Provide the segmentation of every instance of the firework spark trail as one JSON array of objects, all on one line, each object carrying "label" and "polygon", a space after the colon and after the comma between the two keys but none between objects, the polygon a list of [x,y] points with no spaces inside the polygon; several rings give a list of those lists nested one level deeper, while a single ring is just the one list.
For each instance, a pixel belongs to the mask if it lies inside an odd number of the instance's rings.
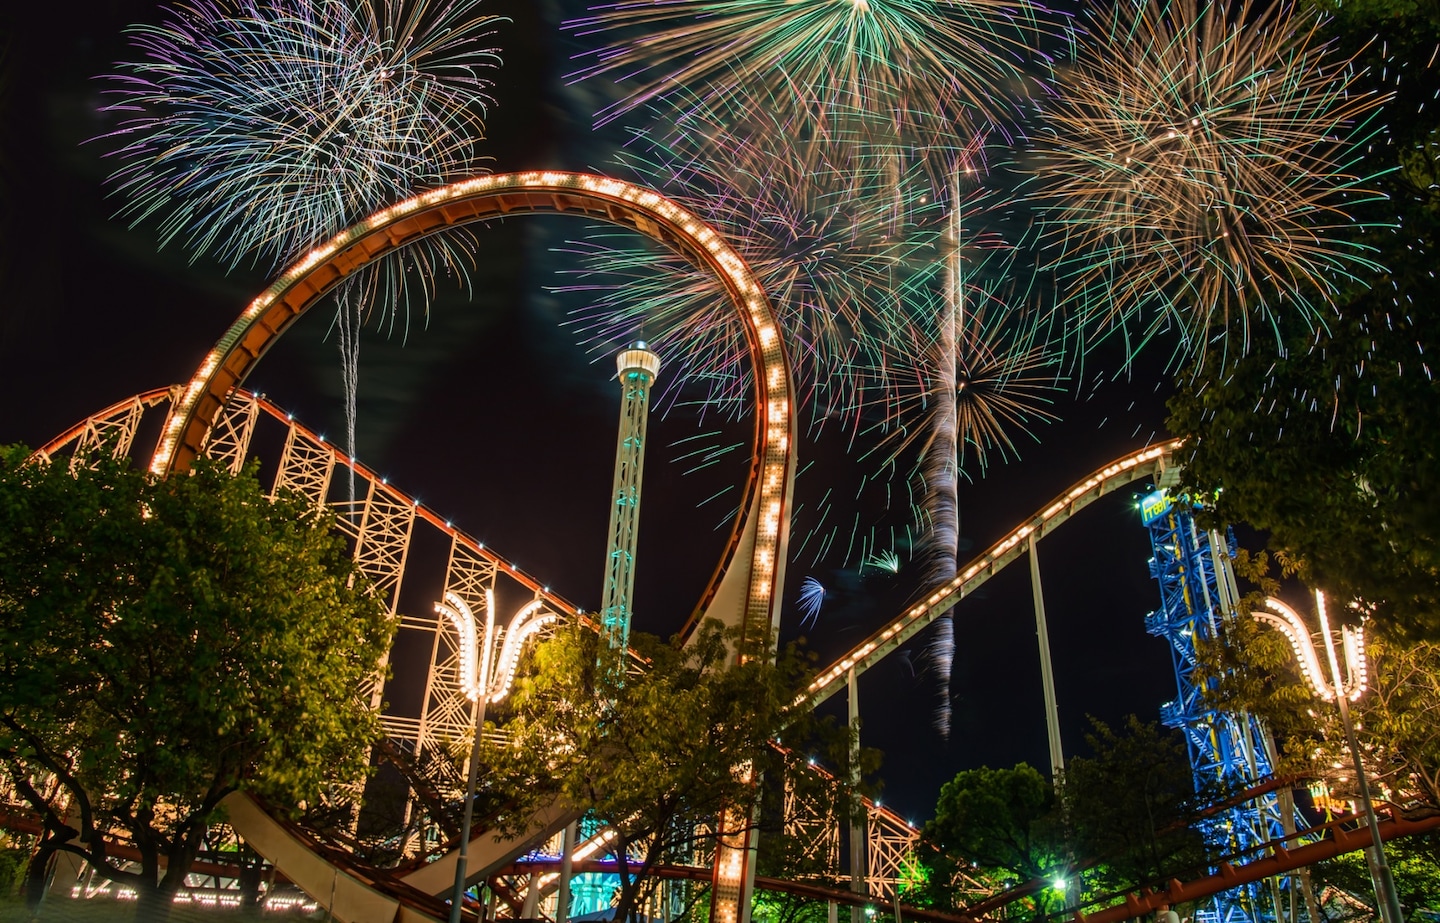
[{"label": "firework spark trail", "polygon": [[1075,334],[1087,344],[1116,329],[1139,346],[1172,320],[1182,331],[1177,351],[1199,359],[1213,346],[1244,354],[1256,327],[1276,327],[1280,316],[1291,313],[1313,328],[1325,325],[1327,305],[1358,270],[1378,270],[1364,247],[1353,242],[1353,207],[1375,195],[1362,187],[1369,180],[1352,174],[1366,139],[1381,129],[1367,120],[1383,99],[1355,89],[1356,72],[1317,38],[1318,19],[1285,3],[1262,7],[1249,1],[1200,5],[1196,0],[1126,0],[1096,8],[1073,65],[1060,74],[1056,96],[1044,107],[1047,129],[1035,149],[1033,197],[1042,216],[1047,251],[1075,311]]},{"label": "firework spark trail", "polygon": [[[169,9],[164,25],[133,27],[130,40],[138,57],[107,79],[108,110],[122,119],[106,137],[117,165],[109,178],[115,193],[125,200],[118,213],[135,224],[156,221],[161,245],[179,239],[193,255],[210,254],[233,267],[244,261],[280,267],[368,213],[420,189],[476,172],[476,143],[482,138],[489,77],[499,58],[488,43],[498,18],[473,13],[472,4],[395,0],[359,0],[353,7],[342,0],[192,0]],[[464,279],[471,241],[457,235],[432,239],[366,271],[339,299],[337,314],[352,455],[359,323],[379,310],[378,323],[393,330],[398,317],[408,322],[411,301],[426,303],[440,269]]]},{"label": "firework spark trail", "polygon": [[593,61],[570,76],[576,80],[605,75],[636,88],[616,104],[596,114],[601,124],[683,90],[717,104],[737,95],[748,98],[758,86],[775,85],[774,103],[788,113],[824,118],[835,106],[895,115],[894,131],[909,138],[934,137],[947,145],[957,125],[995,125],[1012,121],[1017,107],[1011,95],[1022,80],[1021,69],[1041,34],[1056,31],[1052,14],[1029,0],[718,0],[623,0],[593,7],[590,15],[564,24],[580,36],[606,35],[611,42],[589,54]]},{"label": "firework spark trail", "polygon": [[802,615],[801,626],[804,627],[807,623],[813,626],[817,623],[818,617],[826,595],[826,590],[819,580],[812,576],[807,576],[803,582],[797,605]]},{"label": "firework spark trail", "polygon": [[[1032,432],[1033,425],[1056,418],[1048,408],[1059,385],[1058,368],[1063,357],[1051,342],[1052,317],[1025,305],[1030,293],[1002,295],[1014,275],[1013,250],[988,231],[966,235],[965,214],[989,212],[983,190],[966,199],[961,178],[972,171],[964,159],[952,170],[943,290],[928,302],[915,302],[904,322],[909,330],[893,340],[922,346],[906,350],[913,391],[892,394],[893,417],[881,427],[890,429],[881,445],[892,460],[918,444],[917,516],[923,524],[919,552],[925,589],[950,582],[956,572],[961,533],[959,483],[966,470],[972,477],[985,472],[992,451],[1004,458],[1017,454],[1011,432]],[[948,736],[951,708],[950,685],[954,646],[952,618],[944,616],[933,624],[924,647],[936,677],[934,726],[942,736]]]},{"label": "firework spark trail", "polygon": [[118,98],[106,108],[124,119],[107,138],[120,146],[110,155],[120,163],[109,180],[125,201],[119,213],[135,222],[158,219],[162,244],[181,237],[193,254],[212,253],[233,267],[246,258],[281,265],[364,215],[425,184],[439,184],[474,165],[489,81],[483,74],[498,63],[493,49],[483,45],[497,20],[464,13],[453,4],[430,8],[423,3],[361,2],[355,10],[339,0],[196,0],[173,8],[165,25],[134,27],[131,40],[141,59],[119,65],[122,73],[109,78],[107,92]]},{"label": "firework spark trail", "polygon": [[[858,135],[807,134],[773,109],[758,106],[743,124],[727,124],[729,116],[696,106],[663,132],[639,134],[619,159],[626,172],[688,206],[735,243],[774,302],[814,426],[836,419],[853,432],[868,404],[885,398],[884,375],[861,376],[856,369],[884,367],[877,359],[894,324],[882,317],[933,274],[942,235],[931,215],[939,215],[928,180],[918,164],[899,177],[884,171],[892,159],[885,143],[868,144]],[[634,248],[633,236],[603,231],[566,248],[581,259],[576,281],[561,290],[585,292],[592,300],[573,319],[599,353],[641,332],[669,355],[684,356],[662,399],[673,402],[686,386],[701,384],[707,406],[738,412],[745,406],[750,371],[742,334],[717,282],[671,254]],[[900,227],[891,192],[901,191]]]},{"label": "firework spark trail", "polygon": [[[1026,0],[868,0],[864,3],[812,0],[618,0],[566,25],[580,34],[614,37],[574,79],[607,75],[636,90],[596,116],[599,124],[659,102],[683,114],[697,95],[704,108],[744,120],[752,117],[757,88],[764,88],[766,113],[775,115],[767,141],[772,146],[795,135],[845,134],[855,114],[884,127],[860,135],[893,139],[871,168],[878,180],[850,186],[840,202],[874,197],[890,206],[878,225],[894,239],[908,239],[911,199],[900,184],[917,161],[933,184],[937,167],[948,170],[964,137],[993,126],[1003,134],[1016,113],[1012,96],[1039,35],[1051,29],[1044,11]],[[963,451],[957,384],[959,342],[971,335],[952,300],[936,343],[928,293],[943,268],[937,255],[923,271],[912,269],[865,294],[875,294],[870,316],[851,324],[850,353],[818,349],[812,388],[835,380],[837,369],[869,369],[875,378],[842,382],[828,401],[812,401],[822,419],[835,411],[837,396],[843,415],[858,430],[864,412],[879,404],[887,427],[895,421],[892,396],[911,389],[904,380],[915,378],[932,422],[926,443],[932,526],[926,533],[932,556],[953,575],[958,531],[958,453]],[[800,336],[792,329],[792,354],[798,353],[804,382],[805,348],[824,341]],[[950,661],[941,642],[932,646],[947,679]],[[734,143],[710,144],[709,154],[729,154]],[[913,432],[900,423],[902,449],[914,442]],[[981,454],[990,442],[988,433],[970,441]],[[810,178],[801,174],[800,199]],[[830,547],[832,534],[821,543],[822,555]],[[716,187],[724,189],[731,178],[723,175]],[[894,468],[893,453],[881,465]]]}]

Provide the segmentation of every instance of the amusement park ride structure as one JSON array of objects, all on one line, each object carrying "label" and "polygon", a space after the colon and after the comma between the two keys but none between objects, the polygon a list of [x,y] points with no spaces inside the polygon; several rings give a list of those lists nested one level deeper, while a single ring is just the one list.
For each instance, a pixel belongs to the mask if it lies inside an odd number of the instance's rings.
[{"label": "amusement park ride structure", "polygon": [[[417,714],[384,713],[382,719],[392,749],[411,762],[443,752],[470,734],[471,704],[459,682],[461,649],[443,613],[421,618],[396,615],[416,526],[438,529],[450,542],[443,575],[433,575],[436,599],[453,599],[486,616],[498,582],[519,586],[532,595],[537,611],[568,619],[587,618],[562,598],[275,407],[241,387],[247,373],[294,321],[355,270],[422,237],[464,224],[520,214],[567,213],[609,222],[649,235],[719,279],[745,329],[754,371],[755,446],[737,518],[721,561],[686,626],[714,616],[746,633],[774,632],[779,619],[795,466],[795,425],[790,372],[772,310],[743,260],[712,228],[657,193],[615,180],[581,174],[539,172],[484,177],[437,189],[383,210],[308,253],[248,306],[184,385],[141,394],[102,411],[43,447],[40,454],[80,461],[94,451],[128,455],[147,410],[165,411],[165,423],[149,467],[159,476],[183,469],[203,452],[238,469],[251,453],[254,433],[263,419],[283,425],[285,436],[274,484],[336,508],[359,565],[402,629],[430,650]],[[227,808],[232,826],[279,871],[342,921],[437,920],[457,866],[455,843],[416,843],[410,864],[382,872],[356,863],[243,796],[233,796]],[[1140,479],[1159,479],[1174,462],[1175,442],[1128,454],[1084,479],[1013,529],[942,586],[867,638],[815,678],[802,699],[818,705],[896,649],[1089,503]],[[866,803],[866,867],[850,873],[865,884],[860,899],[895,903],[917,832],[894,814]],[[746,923],[755,880],[752,841],[719,845],[710,870],[713,920]],[[467,882],[490,879],[571,822],[574,814],[558,806],[534,818],[531,834],[514,840],[483,829],[471,843]],[[1121,906],[1139,913],[1166,901],[1230,887],[1249,872],[1226,865],[1209,882],[1168,884]],[[841,840],[832,818],[808,815],[800,799],[787,799],[787,826],[833,855]],[[333,474],[348,466],[366,486],[351,499],[336,499]],[[948,916],[905,908],[905,915],[928,919],[974,920],[981,912]],[[1278,845],[1264,874],[1284,871],[1290,853]],[[797,883],[835,902],[853,903],[855,896]],[[517,913],[534,908],[541,876],[529,876],[532,898]],[[359,691],[374,707],[381,707],[383,688]],[[596,851],[594,841],[577,845],[574,857]],[[1386,836],[1413,831],[1394,819]]]},{"label": "amusement park ride structure", "polygon": [[[505,586],[542,603],[542,611],[595,623],[545,585],[301,423],[266,398],[237,389],[218,420],[205,452],[237,468],[263,444],[281,444],[274,483],[337,509],[358,561],[394,610],[402,584],[422,582],[478,600]],[[279,819],[253,800],[237,795],[226,804],[231,823],[285,876],[341,921],[392,920],[401,912],[410,920],[440,919],[446,908],[435,896],[447,892],[455,874],[454,841],[419,838],[409,851],[416,858],[394,870],[380,871],[344,858],[334,846]],[[949,608],[1022,555],[1027,535],[1048,535],[1091,502],[1140,480],[1156,478],[1169,462],[1169,455],[1146,450],[1123,457],[1081,480],[996,541],[961,571],[966,581],[957,589],[910,608],[820,673],[812,689],[826,694],[825,676],[845,676],[856,666],[878,663],[874,645],[905,630],[912,637],[942,607]],[[389,748],[414,764],[429,754],[446,753],[470,731],[471,707],[459,681],[462,673],[456,636],[442,614],[421,618],[401,614],[396,645],[422,646],[431,652],[418,673],[397,673],[393,683],[423,683],[424,694],[416,711],[391,709],[382,715]],[[1262,845],[1196,881],[1164,883],[1084,919],[1100,923],[1129,919],[1168,901],[1192,900],[1259,881],[1370,844],[1366,834],[1336,826],[1307,846],[1296,836]],[[58,436],[40,450],[44,456],[79,461],[94,452],[129,454],[138,433],[168,406],[179,387],[143,393],[105,408]],[[892,905],[906,876],[918,832],[895,812],[866,801],[864,903]],[[528,863],[524,860],[572,816],[559,809],[535,820],[535,835],[513,841],[482,828],[470,844],[471,883],[515,870],[549,874],[553,880],[538,894],[542,899],[555,892],[554,871],[543,859]],[[787,831],[817,854],[837,859],[843,839],[835,818],[791,792],[785,799]],[[1005,902],[1025,895],[1024,887],[983,900],[963,914],[934,913],[904,905],[904,918],[942,923],[976,923]],[[408,554],[419,529],[441,535],[450,548],[443,565]],[[848,905],[856,896],[812,883],[769,881],[762,885]],[[1393,817],[1380,825],[1385,839],[1440,827],[1440,817],[1417,823]],[[595,838],[575,846],[575,871],[584,869],[600,843]],[[347,501],[336,472],[354,470],[359,488],[354,502]],[[676,877],[709,877],[709,870],[675,869]],[[283,438],[257,438],[267,427],[283,431]],[[524,915],[518,899],[512,912]]]}]

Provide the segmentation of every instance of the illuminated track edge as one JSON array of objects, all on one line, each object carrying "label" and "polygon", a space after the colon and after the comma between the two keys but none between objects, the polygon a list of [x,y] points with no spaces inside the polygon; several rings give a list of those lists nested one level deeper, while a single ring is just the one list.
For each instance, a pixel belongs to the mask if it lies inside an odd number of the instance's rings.
[{"label": "illuminated track edge", "polygon": [[1174,465],[1174,455],[1183,441],[1172,440],[1129,454],[1099,469],[1066,490],[970,562],[956,577],[860,643],[811,681],[802,700],[817,705],[844,689],[848,672],[861,673],[898,648],[1026,551],[1026,539],[1032,535],[1038,541],[1099,497],[1146,477],[1156,477]]},{"label": "illuminated track edge", "polygon": [[[616,179],[587,174],[539,171],[479,177],[431,190],[374,213],[303,256],[256,298],[217,342],[176,397],[149,467],[159,476],[188,466],[198,455],[227,398],[286,329],[333,288],[359,269],[424,237],[467,224],[523,214],[571,214],[603,221],[642,233],[711,271],[724,287],[743,325],[755,370],[756,434],[752,465],[738,519],[720,565],[697,608],[707,610],[715,603],[721,617],[742,624],[746,633],[774,630],[778,617],[795,472],[793,382],[776,319],[761,286],[741,256],[710,225],[657,192]],[[730,566],[741,553],[749,553],[742,570]]]}]

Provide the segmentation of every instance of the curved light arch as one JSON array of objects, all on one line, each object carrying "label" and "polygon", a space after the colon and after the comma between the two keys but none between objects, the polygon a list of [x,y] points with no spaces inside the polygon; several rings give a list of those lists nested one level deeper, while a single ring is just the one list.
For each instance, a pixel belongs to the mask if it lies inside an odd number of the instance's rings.
[{"label": "curved light arch", "polygon": [[[187,468],[201,452],[204,440],[228,397],[277,339],[304,313],[344,279],[370,263],[424,237],[455,227],[511,215],[571,213],[611,223],[646,235],[714,274],[724,287],[743,325],[755,370],[755,443],[743,502],[724,555],[690,622],[702,612],[745,627],[745,634],[772,631],[778,622],[795,473],[793,383],[777,322],[763,290],[742,257],[715,230],[686,209],[654,191],[615,179],[588,174],[537,171],[479,177],[426,192],[377,212],[310,251],[290,267],[245,310],[213,347],[173,403],[149,468],[158,475]],[[744,556],[745,567],[730,566]]]}]

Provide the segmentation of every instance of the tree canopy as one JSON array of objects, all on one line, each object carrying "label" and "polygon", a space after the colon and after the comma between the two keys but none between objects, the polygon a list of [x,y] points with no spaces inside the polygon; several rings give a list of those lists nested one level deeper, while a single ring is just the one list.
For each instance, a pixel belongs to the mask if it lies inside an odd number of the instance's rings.
[{"label": "tree canopy", "polygon": [[924,826],[925,841],[943,853],[959,856],[985,867],[1006,870],[1021,881],[1046,875],[1062,864],[1060,836],[1064,832],[1055,822],[1055,794],[1048,779],[1023,762],[1010,769],[981,768],[963,771],[941,787],[934,818]]},{"label": "tree canopy", "polygon": [[1314,580],[1339,596],[1364,599],[1392,630],[1440,641],[1440,382],[1436,382],[1433,355],[1440,346],[1440,317],[1434,307],[1437,257],[1440,253],[1440,113],[1434,103],[1440,80],[1432,55],[1440,40],[1440,19],[1432,5],[1401,0],[1315,1],[1330,14],[1331,37],[1366,69],[1364,81],[1390,98],[1380,116],[1387,127],[1366,157],[1382,197],[1366,205],[1372,228],[1356,238],[1387,271],[1338,295],[1338,310],[1321,331],[1277,329],[1280,354],[1260,350],[1216,368],[1189,370],[1180,377],[1167,424],[1173,434],[1188,438],[1185,485],[1213,500],[1218,518],[1267,531],[1271,547],[1307,560]]},{"label": "tree canopy", "polygon": [[[327,516],[299,497],[266,498],[251,467],[238,477],[203,459],[191,473],[158,480],[108,457],[74,465],[30,461],[24,448],[0,449],[0,765],[45,825],[32,871],[42,882],[45,864],[57,849],[78,854],[103,876],[132,886],[161,913],[181,884],[223,797],[244,788],[290,805],[315,799],[328,783],[353,781],[365,774],[379,722],[355,693],[374,673],[392,632],[383,604],[370,594]],[[128,840],[141,855],[138,872],[110,853],[112,835]]]},{"label": "tree canopy", "polygon": [[1069,760],[1057,791],[1037,770],[1023,763],[1009,769],[983,768],[963,771],[942,787],[934,819],[923,829],[924,859],[929,871],[928,901],[943,907],[963,907],[960,897],[970,879],[987,879],[1004,888],[1038,880],[1045,884],[1024,900],[1040,913],[1064,904],[1065,892],[1052,886],[1052,881],[1082,882],[1086,899],[1099,898],[1203,866],[1207,855],[1200,834],[1191,826],[1204,803],[1197,797],[1183,738],[1179,735],[1131,716],[1119,730],[1095,720],[1086,741],[1091,754]]},{"label": "tree canopy", "polygon": [[[1279,773],[1298,775],[1312,783],[1312,792],[1324,796],[1326,812],[1359,800],[1352,760],[1337,707],[1318,698],[1301,676],[1291,644],[1283,634],[1250,618],[1229,620],[1223,637],[1198,646],[1201,673],[1210,680],[1206,699],[1218,708],[1261,716],[1276,740]],[[1397,637],[1392,633],[1367,632],[1367,690],[1350,708],[1374,797],[1394,804],[1408,817],[1422,817],[1440,811],[1440,644]],[[1440,908],[1440,837],[1433,833],[1393,840],[1385,845],[1402,905],[1410,911]],[[1361,853],[1351,853],[1320,864],[1312,870],[1318,893],[1332,887],[1363,901],[1373,898],[1368,867]],[[1242,552],[1236,559],[1236,573],[1258,588],[1255,596],[1279,594],[1282,585],[1271,572],[1268,555]],[[1291,576],[1293,563],[1283,558],[1281,576]],[[1249,609],[1260,604],[1251,596]],[[1299,606],[1302,616],[1311,607]]]},{"label": "tree canopy", "polygon": [[[536,648],[534,674],[520,681],[506,710],[505,743],[488,745],[482,754],[489,786],[511,797],[502,823],[521,826],[536,808],[560,801],[588,812],[614,832],[604,849],[617,864],[621,890],[616,919],[639,914],[655,883],[647,874],[659,862],[691,863],[695,850],[714,838],[716,819],[726,807],[756,805],[758,779],[774,790],[797,767],[796,753],[772,746],[777,741],[812,743],[816,727],[808,708],[791,709],[802,686],[804,665],[794,651],[784,652],[773,665],[767,648],[746,649],[738,660],[718,622],[707,621],[684,647],[636,632],[630,644],[647,663],[616,684],[608,671],[597,671],[597,635],[583,626],[570,626]],[[828,783],[808,794],[832,798],[843,815],[844,786]]]}]

